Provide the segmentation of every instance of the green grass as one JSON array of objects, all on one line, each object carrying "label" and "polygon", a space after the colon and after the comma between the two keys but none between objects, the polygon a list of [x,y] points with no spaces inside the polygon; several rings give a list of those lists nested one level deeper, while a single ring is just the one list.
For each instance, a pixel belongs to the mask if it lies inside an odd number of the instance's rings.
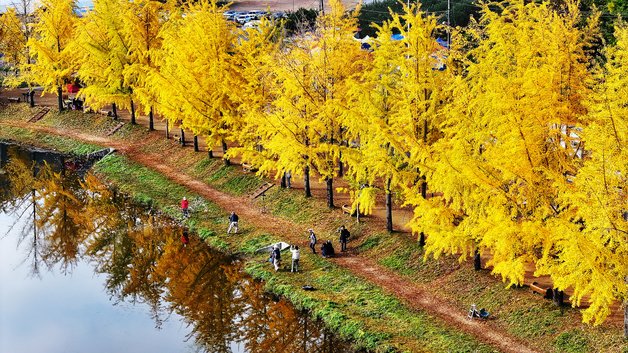
[{"label": "green grass", "polygon": [[589,351],[588,347],[588,343],[587,338],[583,336],[583,332],[576,330],[565,332],[558,335],[555,341],[555,352],[570,353],[585,353]]},{"label": "green grass", "polygon": [[473,338],[445,327],[440,321],[422,313],[410,311],[394,297],[384,293],[376,287],[323,259],[314,256],[306,258],[310,277],[307,283],[318,289],[312,292],[301,290],[300,283],[301,275],[281,273],[278,275],[270,271],[270,267],[262,262],[249,262],[245,270],[256,278],[263,279],[269,291],[285,296],[299,308],[310,311],[314,317],[319,318],[342,337],[350,339],[360,348],[370,349],[379,352],[394,350],[396,340],[411,340],[419,343],[408,347],[411,351],[448,352],[493,352],[491,348],[478,343]]},{"label": "green grass", "polygon": [[[204,181],[213,186],[219,190],[239,196],[249,194],[259,187],[265,181],[254,174],[240,174],[240,166],[224,165],[221,161],[204,159],[192,167],[192,171],[197,172],[196,177],[205,175]],[[216,169],[218,163],[223,164]]]},{"label": "green grass", "polygon": [[264,201],[266,206],[273,215],[285,218],[300,224],[315,224],[321,217],[330,212],[323,207],[322,209],[316,206],[316,200],[306,197],[300,193],[293,192],[295,191],[275,188],[268,191]]},{"label": "green grass", "polygon": [[0,141],[13,142],[17,142],[35,146],[48,148],[56,150],[62,153],[66,153],[76,155],[82,155],[102,149],[103,147],[101,146],[79,142],[75,140],[36,132],[20,128],[4,126],[0,130]]}]

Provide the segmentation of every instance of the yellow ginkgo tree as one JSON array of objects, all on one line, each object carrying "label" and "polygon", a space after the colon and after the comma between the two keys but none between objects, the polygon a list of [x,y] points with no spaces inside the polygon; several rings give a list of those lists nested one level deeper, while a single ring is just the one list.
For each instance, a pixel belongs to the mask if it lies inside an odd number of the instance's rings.
[{"label": "yellow ginkgo tree", "polygon": [[149,76],[158,70],[157,61],[162,40],[158,33],[167,21],[166,4],[156,0],[140,0],[127,3],[120,7],[123,25],[122,30],[124,42],[128,44],[128,57],[129,63],[123,68],[124,81],[123,85],[132,89],[133,95],[137,100],[142,111],[149,116],[149,129],[154,130],[154,107],[157,103],[157,97],[149,81]]},{"label": "yellow ginkgo tree", "polygon": [[[628,305],[628,191],[628,73],[626,69],[628,62],[628,28],[622,24],[616,28],[617,43],[606,51],[607,62],[596,78],[599,83],[590,101],[590,113],[582,118],[582,129],[576,133],[585,147],[584,164],[567,184],[562,185],[560,204],[568,205],[561,222],[556,227],[548,242],[559,253],[544,257],[539,270],[552,276],[555,286],[562,289],[573,288],[572,302],[578,306],[586,295],[591,305],[582,313],[585,322],[602,323],[610,313],[611,306],[618,301]],[[628,337],[627,326],[623,334]]]},{"label": "yellow ginkgo tree", "polygon": [[445,253],[459,254],[463,260],[477,250],[490,252],[493,271],[511,284],[523,283],[526,263],[541,263],[545,257],[560,256],[560,249],[555,248],[552,242],[568,206],[561,201],[561,189],[577,171],[581,162],[575,155],[564,129],[579,122],[586,113],[585,100],[589,93],[586,83],[590,80],[584,48],[588,41],[587,32],[580,28],[581,17],[575,4],[569,2],[563,11],[554,10],[548,3],[525,3],[521,0],[496,11],[486,4],[479,25],[471,27],[466,37],[476,40],[469,53],[465,76],[458,79],[450,107],[445,113],[439,129],[443,136],[433,145],[426,173],[433,188],[444,193],[443,198],[417,199],[412,227],[428,231],[427,252],[436,256]]},{"label": "yellow ginkgo tree", "polygon": [[348,110],[352,118],[347,120],[349,131],[360,148],[347,148],[344,153],[349,159],[352,173],[362,173],[363,182],[369,185],[380,184],[386,195],[387,229],[392,232],[392,194],[394,189],[402,192],[411,203],[420,192],[425,197],[426,183],[420,181],[427,157],[430,153],[430,146],[439,136],[437,129],[441,113],[446,102],[445,92],[451,76],[450,71],[439,70],[446,60],[445,50],[436,41],[438,26],[436,17],[421,12],[419,6],[404,7],[403,15],[393,14],[392,20],[377,27],[378,37],[371,42],[373,49],[371,70],[365,70],[360,82],[353,90],[353,106]]},{"label": "yellow ginkgo tree", "polygon": [[[237,118],[232,122],[231,134],[238,143],[237,147],[230,149],[230,155],[240,155],[243,161],[256,167],[273,160],[273,156],[269,154],[269,150],[263,147],[262,126],[266,126],[268,115],[272,108],[272,103],[276,98],[274,94],[277,90],[275,69],[276,61],[284,39],[280,27],[275,23],[266,19],[262,19],[258,27],[249,29],[240,33],[239,39],[234,51],[234,63],[236,68],[232,88],[232,96],[237,104]],[[277,173],[276,176],[281,175],[285,170],[271,169],[270,173]]]},{"label": "yellow ginkgo tree", "polygon": [[311,196],[309,178],[312,171],[316,172],[327,184],[328,207],[333,207],[333,180],[337,175],[337,170],[340,158],[340,147],[343,141],[345,111],[349,97],[350,78],[360,72],[360,57],[366,54],[361,50],[359,43],[352,39],[357,26],[357,12],[347,14],[340,1],[331,0],[329,13],[318,18],[316,31],[308,35],[294,38],[289,47],[278,55],[275,73],[277,79],[276,90],[273,94],[276,98],[266,120],[260,121],[262,134],[262,145],[272,157],[260,168],[261,172],[275,170],[282,172],[290,171],[295,175],[303,175],[305,179],[305,196]]},{"label": "yellow ginkgo tree", "polygon": [[81,19],[77,27],[76,39],[74,43],[77,59],[80,63],[77,73],[78,77],[85,86],[81,91],[87,105],[96,110],[113,103],[114,116],[116,116],[116,107],[131,109],[131,122],[135,123],[135,112],[132,94],[132,87],[125,81],[124,70],[131,65],[130,56],[130,42],[123,32],[123,17],[119,16],[129,6],[126,0],[94,0],[94,9]]},{"label": "yellow ginkgo tree", "polygon": [[223,9],[214,1],[201,1],[185,5],[184,15],[172,18],[162,32],[163,42],[159,62],[160,70],[149,77],[153,85],[154,93],[158,98],[159,108],[172,123],[180,122],[182,127],[191,130],[195,135],[204,136],[210,149],[213,144],[220,143],[226,153],[230,125],[236,117],[235,111],[236,107],[234,91],[234,57],[232,53],[235,49],[237,36],[235,26],[222,15]]},{"label": "yellow ginkgo tree", "polygon": [[42,0],[35,12],[36,21],[33,26],[33,37],[29,40],[28,45],[33,62],[28,67],[31,79],[41,85],[45,92],[57,93],[59,111],[63,111],[63,84],[69,82],[77,66],[77,62],[73,56],[70,48],[74,37],[74,31],[77,17],[75,13],[76,5],[75,0]]},{"label": "yellow ginkgo tree", "polygon": [[28,27],[19,18],[15,8],[9,7],[0,19],[0,51],[3,55],[3,61],[14,71],[18,71],[20,66],[28,62],[27,48],[26,46],[29,36],[29,31],[27,32]]},{"label": "yellow ginkgo tree", "polygon": [[32,35],[33,31],[30,21],[32,0],[23,0],[17,4],[13,4],[13,7],[7,7],[7,9],[0,19],[0,51],[4,55],[3,60],[10,70],[7,74],[3,81],[4,84],[15,87],[24,83],[28,84],[30,96],[29,100],[32,108],[34,105],[33,93],[32,89],[33,83],[30,77],[30,70],[29,66],[31,59],[29,51],[28,42]]}]

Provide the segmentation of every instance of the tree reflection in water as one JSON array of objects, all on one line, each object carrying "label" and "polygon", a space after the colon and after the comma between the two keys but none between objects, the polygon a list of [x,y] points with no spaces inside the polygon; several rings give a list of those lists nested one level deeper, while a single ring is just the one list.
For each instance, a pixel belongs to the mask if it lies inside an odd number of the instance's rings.
[{"label": "tree reflection in water", "polygon": [[273,300],[263,292],[263,285],[244,275],[239,264],[228,257],[210,250],[204,242],[197,237],[191,237],[186,247],[179,240],[182,230],[180,226],[171,220],[134,203],[125,196],[107,187],[91,174],[80,178],[61,160],[55,167],[47,163],[36,163],[19,150],[5,147],[5,155],[0,176],[0,211],[14,214],[18,224],[23,227],[19,235],[21,246],[28,249],[25,261],[29,262],[33,274],[39,275],[42,265],[48,269],[58,268],[65,273],[70,273],[79,260],[83,258],[94,265],[96,271],[106,275],[105,289],[115,302],[147,303],[158,327],[173,311],[181,316],[191,330],[187,338],[195,342],[199,351],[212,352],[231,352],[235,345],[248,352],[351,352],[347,344],[339,342],[316,322],[296,310],[283,299]]}]

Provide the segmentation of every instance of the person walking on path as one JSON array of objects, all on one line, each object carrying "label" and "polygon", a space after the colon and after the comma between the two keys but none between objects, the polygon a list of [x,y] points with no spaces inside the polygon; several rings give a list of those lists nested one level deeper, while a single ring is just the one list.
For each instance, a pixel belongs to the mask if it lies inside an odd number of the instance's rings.
[{"label": "person walking on path", "polygon": [[317,240],[316,236],[313,230],[314,229],[309,229],[309,246],[313,253],[316,254],[315,247]]},{"label": "person walking on path", "polygon": [[188,216],[189,218],[189,203],[185,196],[181,201],[181,208],[183,216],[187,218]]},{"label": "person walking on path", "polygon": [[341,246],[341,250],[342,252],[346,251],[347,247],[347,243],[350,236],[350,233],[347,228],[343,225],[338,230],[340,234],[339,239],[339,241]]},{"label": "person walking on path", "polygon": [[291,272],[298,272],[299,263],[300,257],[300,251],[298,246],[291,246],[290,250],[292,254]]},{"label": "person walking on path", "polygon": [[273,248],[272,256],[273,260],[273,264],[276,272],[277,271],[278,271],[280,267],[281,261],[281,253],[279,248],[276,244]]},{"label": "person walking on path", "polygon": [[238,222],[239,218],[237,214],[234,212],[233,211],[229,217],[229,224],[230,222],[227,232],[228,235],[229,233],[230,235],[232,228],[237,235],[238,232]]}]

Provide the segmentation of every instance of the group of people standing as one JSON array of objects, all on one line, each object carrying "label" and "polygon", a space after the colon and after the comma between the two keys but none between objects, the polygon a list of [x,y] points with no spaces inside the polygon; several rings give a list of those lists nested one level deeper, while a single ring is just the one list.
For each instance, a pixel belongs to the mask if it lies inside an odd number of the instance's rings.
[{"label": "group of people standing", "polygon": [[[275,271],[279,271],[281,264],[281,243],[273,245],[270,255],[269,261],[273,264]],[[300,251],[299,247],[295,245],[290,245],[291,259],[292,260],[290,272],[299,272]],[[343,252],[347,250],[347,243],[350,236],[350,233],[344,225],[338,229],[340,245]],[[331,257],[336,254],[331,241],[328,240],[321,244],[320,250],[323,257]],[[309,235],[309,246],[313,253],[316,254],[316,245],[318,241],[313,229],[308,229]]]},{"label": "group of people standing", "polygon": [[[339,241],[341,248],[342,253],[347,250],[347,245],[350,235],[349,230],[343,225],[338,229],[339,237]],[[321,245],[321,253],[323,257],[329,257],[335,255],[335,251],[332,244],[330,240],[328,240]],[[316,254],[315,247],[318,241],[313,229],[309,229],[309,246],[312,251],[312,253]]]},{"label": "group of people standing", "polygon": [[[281,250],[279,245],[274,245],[272,248],[269,261],[273,264],[275,271],[278,271],[281,265]],[[349,231],[343,224],[337,231],[339,234],[339,241],[342,253],[347,250],[347,245],[350,235]],[[291,264],[291,272],[298,272],[299,267],[300,253],[299,247],[295,245],[290,245],[292,263]],[[229,219],[229,225],[227,229],[227,234],[231,234],[232,231],[237,234],[239,229],[238,227],[239,217],[235,212],[231,212]],[[331,257],[335,255],[335,251],[332,244],[331,239],[321,244],[320,250],[323,257]],[[316,247],[318,240],[313,229],[308,229],[309,237],[309,246],[313,254],[316,254]],[[189,203],[186,197],[183,197],[181,204],[182,215],[186,218],[190,217],[189,208]],[[181,238],[184,245],[188,245],[189,239],[187,229]]]},{"label": "group of people standing", "polygon": [[[281,252],[280,245],[275,244],[272,249],[269,261],[273,264],[275,271],[279,271],[281,264]],[[292,262],[291,263],[291,272],[298,272],[299,267],[300,253],[299,247],[295,245],[290,245],[291,258]]]}]

